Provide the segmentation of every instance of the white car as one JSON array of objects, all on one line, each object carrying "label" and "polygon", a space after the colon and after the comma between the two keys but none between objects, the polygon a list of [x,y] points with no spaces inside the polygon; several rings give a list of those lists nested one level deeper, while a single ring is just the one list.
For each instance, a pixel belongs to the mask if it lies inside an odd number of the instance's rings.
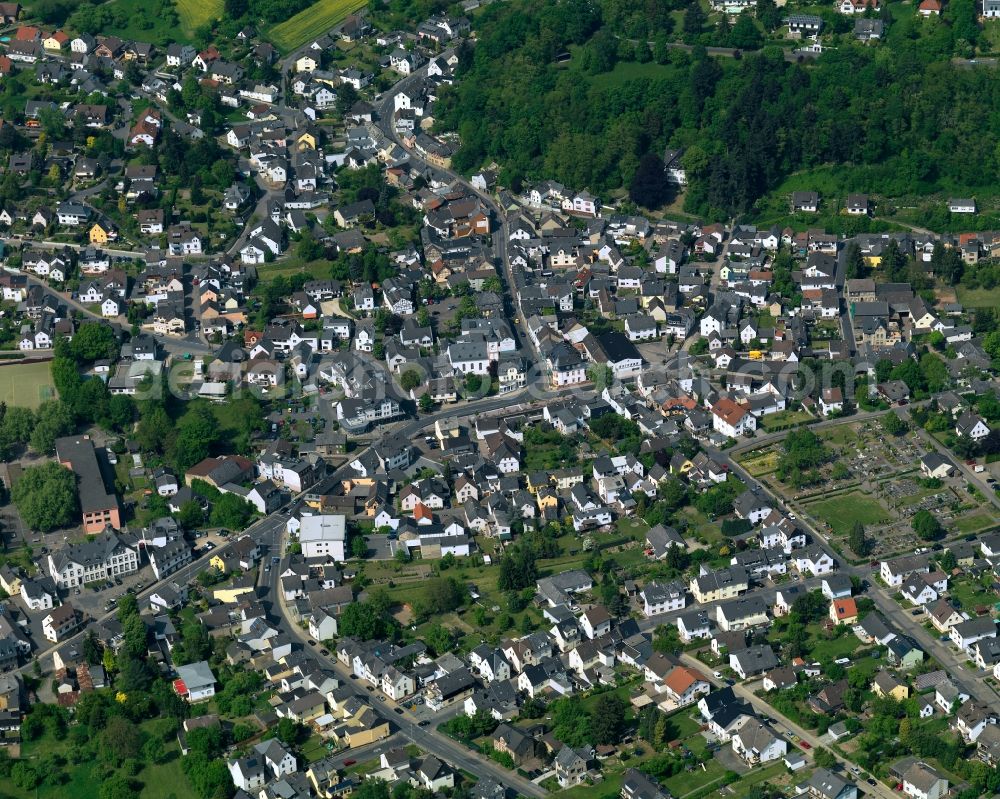
[{"label": "white car", "polygon": [[722,679],[723,674],[719,671],[715,671],[714,670],[713,675],[716,679]]}]

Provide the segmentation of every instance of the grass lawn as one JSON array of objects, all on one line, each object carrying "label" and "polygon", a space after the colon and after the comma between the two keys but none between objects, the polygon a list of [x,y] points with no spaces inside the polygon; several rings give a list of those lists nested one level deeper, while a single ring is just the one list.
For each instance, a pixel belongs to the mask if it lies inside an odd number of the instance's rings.
[{"label": "grass lawn", "polygon": [[596,785],[583,784],[553,793],[559,799],[612,799],[620,794],[623,777],[622,773],[616,773],[611,775],[607,775],[603,781]]},{"label": "grass lawn", "polygon": [[301,749],[303,757],[310,763],[314,762],[328,755],[328,751],[326,750],[325,741],[321,736],[314,734],[303,744]]},{"label": "grass lawn", "polygon": [[42,402],[56,397],[56,391],[51,376],[49,361],[25,364],[5,365],[0,368],[0,400],[12,406],[35,408]]},{"label": "grass lawn", "polygon": [[991,591],[988,591],[976,582],[967,580],[960,580],[951,584],[949,588],[950,595],[961,603],[963,609],[971,614],[977,606],[991,606],[997,602],[997,595]]},{"label": "grass lawn", "polygon": [[775,471],[780,454],[777,450],[771,450],[763,453],[757,452],[751,452],[744,456],[737,458],[740,464],[754,477],[758,477]]},{"label": "grass lawn", "polygon": [[821,637],[821,628],[817,625],[810,625],[808,629],[815,643],[811,650],[811,657],[822,662],[834,660],[851,655],[860,645],[859,641],[851,632],[847,632],[840,636],[831,640],[827,640]]},{"label": "grass lawn", "polygon": [[979,531],[989,527],[995,524],[995,520],[989,514],[983,513],[975,513],[963,516],[955,520],[954,525],[957,530],[962,533],[969,533]]},{"label": "grass lawn", "polygon": [[856,443],[858,435],[854,425],[848,423],[843,425],[838,425],[824,429],[819,433],[820,437],[832,444],[844,446],[849,443]]},{"label": "grass lawn", "polygon": [[990,308],[994,308],[1000,306],[1000,286],[993,289],[970,289],[959,285],[956,290],[958,299],[965,307]]},{"label": "grass lawn", "polygon": [[187,34],[193,34],[193,30],[206,23],[222,17],[224,5],[223,0],[174,0],[179,15],[181,19],[181,26]]},{"label": "grass lawn", "polygon": [[688,517],[689,524],[688,535],[697,537],[699,536],[705,539],[710,547],[721,542],[726,539],[722,534],[720,525],[713,523],[703,514],[694,507],[689,506],[682,509],[682,513]]},{"label": "grass lawn", "polygon": [[673,796],[680,798],[709,784],[721,779],[727,771],[717,760],[710,760],[704,764],[704,771],[700,765],[690,772],[686,771],[667,779],[663,783],[664,787],[668,788]]},{"label": "grass lawn", "polygon": [[367,5],[363,0],[319,0],[317,2],[269,30],[271,41],[284,52],[292,51],[341,22],[351,14]]},{"label": "grass lawn", "polygon": [[144,786],[140,794],[141,799],[169,799],[183,794],[189,785],[181,766],[181,755],[178,747],[175,745],[168,748],[169,758],[166,762],[145,768],[139,775],[139,779],[143,782]]},{"label": "grass lawn", "polygon": [[813,418],[810,414],[804,411],[797,411],[787,410],[776,413],[764,415],[761,419],[761,423],[765,431],[772,432],[809,421]]},{"label": "grass lawn", "polygon": [[261,282],[268,282],[279,276],[289,277],[303,273],[310,275],[313,279],[327,279],[330,275],[330,262],[323,259],[312,261],[304,261],[295,257],[291,257],[267,264],[258,265],[258,274]]},{"label": "grass lawn", "polygon": [[676,740],[684,740],[692,738],[698,734],[701,725],[690,716],[691,708],[689,707],[669,716],[669,720],[671,727],[676,728],[676,732],[675,736]]},{"label": "grass lawn", "polygon": [[732,786],[736,797],[745,797],[753,786],[766,781],[774,787],[775,780],[785,777],[791,782],[791,777],[783,762],[779,761],[763,768],[757,768],[748,773]]},{"label": "grass lawn", "polygon": [[633,62],[622,62],[617,64],[612,71],[595,76],[589,80],[594,88],[599,90],[616,89],[629,82],[639,79],[662,79],[670,76],[675,72],[675,68],[669,65],[661,65],[654,62],[643,63]]},{"label": "grass lawn", "polygon": [[649,525],[641,519],[630,517],[623,517],[616,522],[617,528],[621,533],[637,540],[644,540],[645,535],[649,528]]},{"label": "grass lawn", "polygon": [[879,502],[860,492],[854,491],[840,496],[808,504],[810,513],[829,524],[834,533],[846,536],[857,521],[866,526],[885,522],[888,518],[888,512]]}]

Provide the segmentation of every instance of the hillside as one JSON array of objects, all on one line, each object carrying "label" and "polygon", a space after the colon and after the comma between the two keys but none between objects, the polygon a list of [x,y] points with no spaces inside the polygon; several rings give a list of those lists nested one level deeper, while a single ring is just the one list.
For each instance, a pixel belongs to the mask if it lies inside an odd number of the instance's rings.
[{"label": "hillside", "polygon": [[[684,158],[691,184],[684,202],[685,211],[716,218],[754,212],[758,202],[794,173],[799,183],[808,183],[810,170],[834,167],[834,189],[918,198],[942,192],[991,198],[1000,173],[1000,98],[993,70],[952,63],[953,55],[971,52],[968,30],[962,38],[959,0],[939,19],[920,19],[913,5],[898,5],[882,10],[890,34],[879,44],[869,47],[853,39],[853,21],[825,8],[832,46],[816,59],[787,59],[778,44],[784,32],[762,30],[767,8],[760,8],[754,22],[747,11],[732,25],[684,12],[682,37],[670,32],[679,13],[662,4],[649,25],[637,25],[634,11],[609,2],[588,8],[548,0],[538,3],[517,0],[491,6],[476,19],[479,40],[471,63],[453,90],[444,94],[438,116],[440,127],[457,131],[463,143],[454,164],[465,171],[495,160],[504,167],[507,182],[544,177],[606,193],[628,186],[644,153],[661,154],[666,146],[687,148]],[[768,43],[764,49],[726,58],[708,56],[701,45],[734,43]],[[982,38],[980,49],[988,49],[991,30],[980,31],[973,16],[972,27]],[[695,44],[689,51],[676,46],[681,38]]]}]

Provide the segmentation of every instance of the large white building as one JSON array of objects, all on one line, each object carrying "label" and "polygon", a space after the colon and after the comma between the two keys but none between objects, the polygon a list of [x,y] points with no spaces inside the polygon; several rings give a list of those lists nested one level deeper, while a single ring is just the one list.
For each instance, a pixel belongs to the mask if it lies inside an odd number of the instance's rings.
[{"label": "large white building", "polygon": [[336,514],[316,515],[302,516],[300,522],[299,537],[302,553],[305,558],[331,558],[339,563],[345,559],[345,550],[346,516]]},{"label": "large white building", "polygon": [[70,545],[61,551],[48,556],[49,572],[58,587],[66,589],[79,587],[87,583],[118,577],[136,572],[139,568],[139,553],[137,547],[128,545],[114,532],[107,532],[87,541]]}]

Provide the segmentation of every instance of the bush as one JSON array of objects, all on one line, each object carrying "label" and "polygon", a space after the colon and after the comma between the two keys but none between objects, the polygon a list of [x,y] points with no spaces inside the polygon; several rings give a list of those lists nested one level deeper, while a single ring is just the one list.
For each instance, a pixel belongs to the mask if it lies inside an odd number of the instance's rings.
[{"label": "bush", "polygon": [[752,523],[747,519],[727,519],[722,522],[721,529],[724,536],[731,537],[741,535],[748,532],[752,529]]}]

